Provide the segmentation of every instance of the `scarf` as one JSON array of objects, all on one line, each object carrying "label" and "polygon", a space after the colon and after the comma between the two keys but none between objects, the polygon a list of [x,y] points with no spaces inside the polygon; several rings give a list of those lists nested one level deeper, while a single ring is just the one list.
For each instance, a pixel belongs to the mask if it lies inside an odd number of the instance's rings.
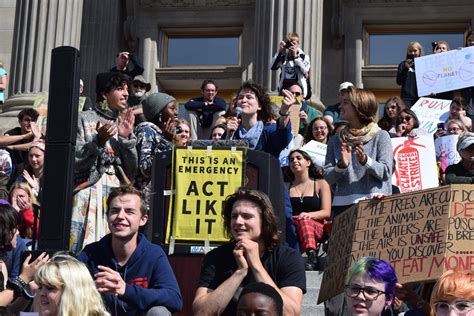
[{"label": "scarf", "polygon": [[341,141],[346,143],[354,147],[360,143],[365,144],[372,140],[375,136],[381,129],[376,123],[373,122],[360,129],[352,128],[348,126],[344,127],[339,133],[338,136]]},{"label": "scarf", "polygon": [[244,127],[241,125],[239,126],[238,131],[239,139],[243,139],[248,140],[250,149],[255,149],[258,143],[260,137],[263,130],[264,125],[262,121],[257,121],[257,124],[252,127],[249,131],[246,131]]}]

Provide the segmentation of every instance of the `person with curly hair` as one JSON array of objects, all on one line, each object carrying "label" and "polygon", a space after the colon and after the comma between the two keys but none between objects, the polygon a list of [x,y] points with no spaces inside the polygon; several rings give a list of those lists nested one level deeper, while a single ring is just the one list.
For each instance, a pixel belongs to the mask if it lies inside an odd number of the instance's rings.
[{"label": "person with curly hair", "polygon": [[313,270],[317,268],[317,245],[321,240],[324,234],[324,230],[328,231],[329,227],[325,222],[331,216],[331,189],[328,183],[324,179],[321,171],[317,169],[308,153],[299,149],[290,152],[288,157],[289,163],[289,170],[288,174],[290,181],[289,193],[293,211],[293,220],[297,228],[299,242],[302,249],[307,255],[306,270]]},{"label": "person with curly hair", "polygon": [[226,198],[223,211],[224,230],[229,239],[229,243],[212,250],[205,257],[203,262],[199,281],[193,304],[193,312],[197,315],[236,315],[237,299],[242,288],[251,282],[263,282],[273,287],[283,298],[285,315],[299,315],[301,311],[301,306],[303,295],[306,291],[306,281],[302,257],[297,251],[279,243],[279,234],[277,228],[277,219],[270,201],[267,195],[260,191],[247,189],[241,189]]}]

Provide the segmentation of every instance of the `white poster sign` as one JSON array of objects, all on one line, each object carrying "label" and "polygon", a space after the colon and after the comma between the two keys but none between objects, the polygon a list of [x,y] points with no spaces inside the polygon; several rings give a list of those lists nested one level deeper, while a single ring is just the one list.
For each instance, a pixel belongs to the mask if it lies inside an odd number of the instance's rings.
[{"label": "white poster sign", "polygon": [[432,93],[439,93],[474,86],[474,46],[464,48],[454,49],[446,52],[419,57],[415,59],[416,81],[419,96],[426,96]]},{"label": "white poster sign", "polygon": [[292,138],[292,139],[286,148],[281,151],[279,156],[280,166],[283,167],[288,166],[289,164],[288,156],[293,149],[296,149],[301,147],[303,142],[303,136],[299,134],[296,134],[298,135]]},{"label": "white poster sign", "polygon": [[412,106],[411,110],[417,115],[420,125],[419,127],[422,128],[432,135],[437,129],[437,124],[441,122],[445,122],[449,115],[449,111],[451,100],[436,99],[430,98],[426,98],[422,97]]},{"label": "white poster sign", "polygon": [[322,167],[324,166],[325,162],[326,155],[327,149],[327,145],[313,140],[308,143],[308,144],[304,145],[301,149],[307,152],[311,157],[313,161],[317,166]]},{"label": "white poster sign", "polygon": [[392,183],[398,186],[402,193],[416,191],[436,187],[439,185],[435,154],[435,148],[432,134],[413,137],[406,137],[392,138],[393,155],[395,162],[395,171],[392,178]]},{"label": "white poster sign", "polygon": [[435,140],[435,148],[437,160],[440,161],[442,171],[444,172],[448,166],[458,163],[461,159],[461,158],[456,148],[457,143],[459,136],[457,135],[448,135],[440,137]]}]

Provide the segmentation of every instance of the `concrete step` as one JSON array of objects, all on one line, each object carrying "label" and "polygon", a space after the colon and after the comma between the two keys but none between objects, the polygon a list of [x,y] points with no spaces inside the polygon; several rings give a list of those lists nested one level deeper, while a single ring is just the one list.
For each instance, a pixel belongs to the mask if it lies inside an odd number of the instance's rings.
[{"label": "concrete step", "polygon": [[323,273],[319,271],[306,271],[306,277],[307,291],[303,298],[301,315],[306,316],[324,316],[324,304],[317,305],[317,298],[319,294],[320,286],[322,279]]},{"label": "concrete step", "polygon": [[325,315],[324,311],[324,307],[321,303],[321,305],[313,306],[307,306],[303,305],[301,309],[301,316],[323,316]]}]

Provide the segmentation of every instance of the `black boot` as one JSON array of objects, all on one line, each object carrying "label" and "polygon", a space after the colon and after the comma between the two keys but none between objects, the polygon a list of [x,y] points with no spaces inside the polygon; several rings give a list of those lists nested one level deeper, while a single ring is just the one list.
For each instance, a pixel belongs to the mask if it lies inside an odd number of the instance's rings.
[{"label": "black boot", "polygon": [[306,251],[307,256],[307,260],[305,264],[305,270],[308,271],[314,271],[317,266],[317,255],[315,250],[314,250],[311,249]]}]

